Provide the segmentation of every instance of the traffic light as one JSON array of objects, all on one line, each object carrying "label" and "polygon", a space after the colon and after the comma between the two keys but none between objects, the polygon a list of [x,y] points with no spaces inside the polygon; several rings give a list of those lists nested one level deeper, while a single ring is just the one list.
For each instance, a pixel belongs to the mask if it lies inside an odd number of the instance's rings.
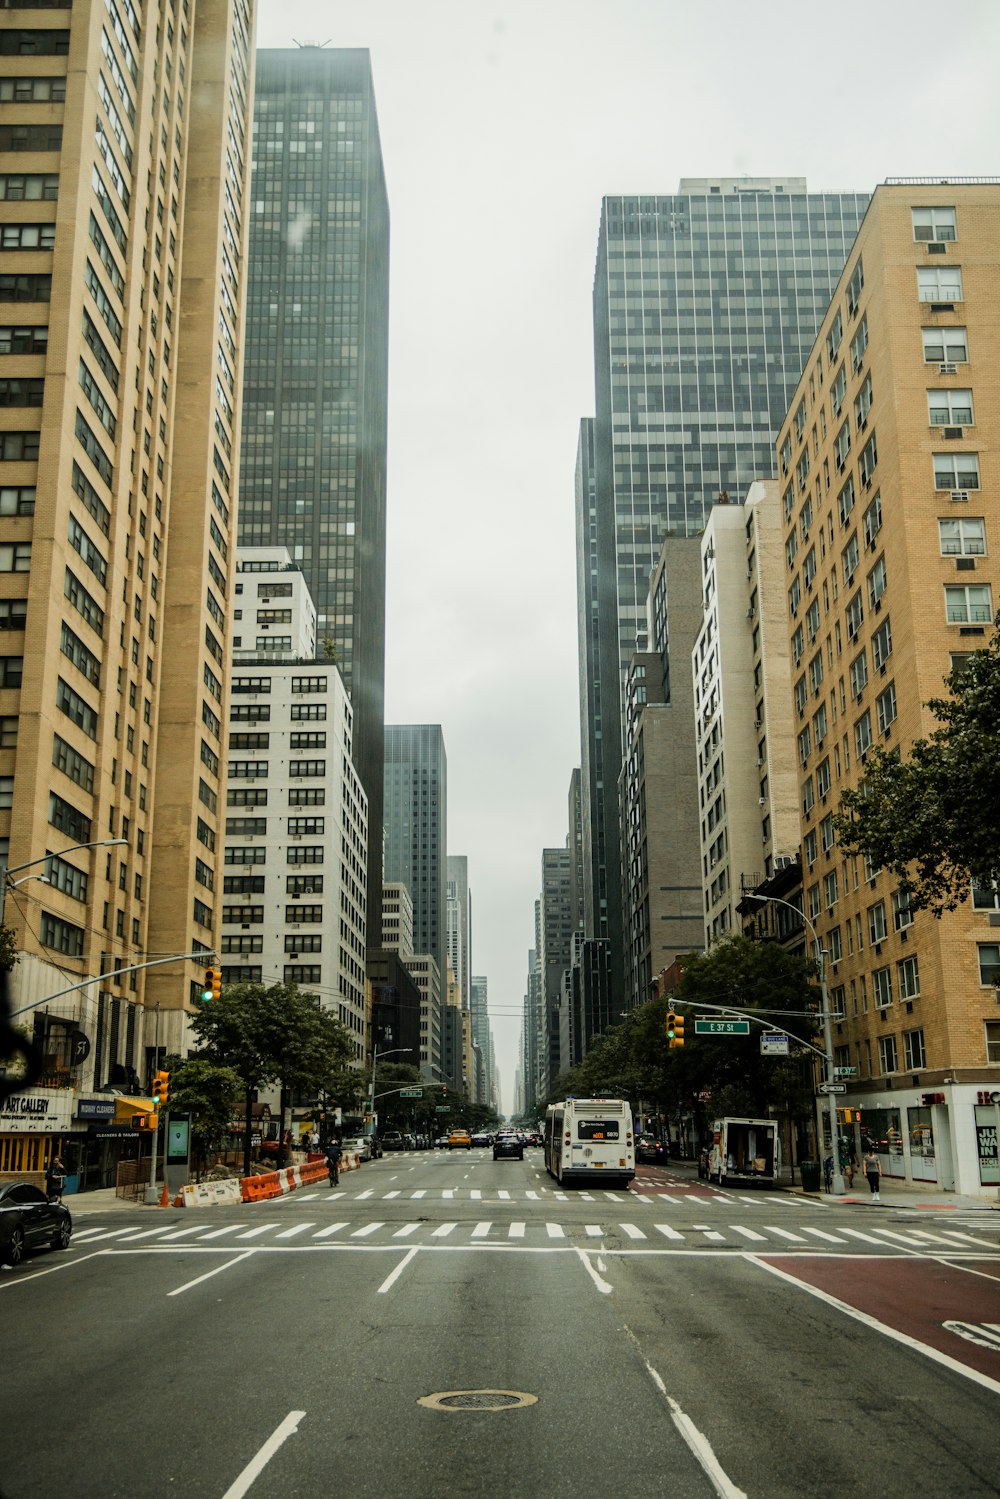
[{"label": "traffic light", "polygon": [[669,1010],[666,1016],[666,1036],[668,1041],[668,1045],[671,1049],[675,1044],[677,1022],[678,1018],[674,1010]]},{"label": "traffic light", "polygon": [[685,1039],[684,1036],[684,1028],[685,1020],[683,1014],[675,1014],[674,1031],[672,1045],[676,1047],[683,1047]]},{"label": "traffic light", "polygon": [[158,1113],[154,1113],[138,1114],[131,1116],[130,1124],[132,1129],[144,1131],[149,1130],[156,1130],[158,1126]]},{"label": "traffic light", "polygon": [[838,1122],[842,1124],[851,1125],[861,1122],[861,1113],[860,1109],[846,1108],[836,1108]]},{"label": "traffic light", "polygon": [[157,1107],[163,1107],[168,1101],[169,1078],[171,1074],[164,1070],[157,1070],[154,1076],[152,1088],[152,1098]]},{"label": "traffic light", "polygon": [[221,994],[222,978],[221,967],[213,966],[205,969],[203,986],[200,997],[203,1003],[209,1003],[219,999]]}]

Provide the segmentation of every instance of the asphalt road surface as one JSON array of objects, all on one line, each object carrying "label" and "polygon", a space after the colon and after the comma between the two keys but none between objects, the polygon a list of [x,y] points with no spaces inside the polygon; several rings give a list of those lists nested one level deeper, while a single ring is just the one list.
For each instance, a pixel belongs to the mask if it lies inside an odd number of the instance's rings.
[{"label": "asphalt road surface", "polygon": [[392,1155],[343,1176],[340,1188],[314,1187],[269,1202],[181,1211],[125,1206],[77,1215],[73,1246],[0,1272],[0,1495],[8,1499],[104,1499],[150,1493],[194,1499],[411,1499],[595,1499],[914,1499],[977,1499],[1000,1495],[1000,1214],[946,1214],[710,1187],[685,1170],[642,1167],[630,1190],[561,1190],[546,1177],[537,1149],[519,1163],[476,1150]]}]

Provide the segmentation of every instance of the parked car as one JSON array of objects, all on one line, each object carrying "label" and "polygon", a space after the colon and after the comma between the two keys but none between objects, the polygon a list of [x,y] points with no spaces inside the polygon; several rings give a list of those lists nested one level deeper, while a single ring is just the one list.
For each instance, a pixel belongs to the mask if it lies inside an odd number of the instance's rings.
[{"label": "parked car", "polygon": [[468,1131],[464,1129],[454,1129],[449,1131],[447,1146],[449,1151],[456,1148],[463,1148],[467,1150],[471,1149],[472,1141]]},{"label": "parked car", "polygon": [[388,1130],[383,1133],[381,1139],[381,1143],[383,1151],[400,1151],[406,1148],[403,1136],[400,1131]]},{"label": "parked car", "polygon": [[72,1220],[70,1212],[62,1203],[50,1201],[42,1190],[28,1183],[18,1182],[0,1183],[0,1263],[17,1266],[27,1252],[39,1247],[58,1249],[69,1248],[72,1232]]},{"label": "parked car", "polygon": [[344,1153],[356,1153],[362,1163],[372,1160],[369,1135],[345,1138],[342,1142],[342,1149]]},{"label": "parked car", "polygon": [[523,1160],[524,1154],[524,1143],[522,1137],[515,1133],[501,1133],[495,1137],[493,1145],[493,1159],[512,1158]]},{"label": "parked car", "polygon": [[666,1145],[650,1136],[642,1136],[636,1141],[635,1150],[635,1158],[637,1163],[657,1164],[665,1164],[669,1158]]}]

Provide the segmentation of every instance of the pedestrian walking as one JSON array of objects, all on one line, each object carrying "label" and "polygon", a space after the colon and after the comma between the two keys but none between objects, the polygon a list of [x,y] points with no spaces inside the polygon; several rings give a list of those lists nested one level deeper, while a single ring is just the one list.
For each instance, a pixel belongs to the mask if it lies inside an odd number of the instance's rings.
[{"label": "pedestrian walking", "polygon": [[849,1190],[853,1190],[854,1170],[854,1154],[853,1149],[848,1142],[842,1140],[840,1147],[840,1159],[841,1171]]},{"label": "pedestrian walking", "polygon": [[51,1201],[61,1202],[67,1171],[58,1153],[50,1164],[46,1174],[46,1193]]},{"label": "pedestrian walking", "polygon": [[319,1132],[314,1128],[309,1137],[309,1149],[314,1152],[318,1150],[320,1143],[320,1139]]},{"label": "pedestrian walking", "polygon": [[872,1202],[880,1202],[880,1180],[882,1172],[880,1162],[874,1147],[870,1147],[865,1153],[863,1165],[865,1174],[869,1185]]}]

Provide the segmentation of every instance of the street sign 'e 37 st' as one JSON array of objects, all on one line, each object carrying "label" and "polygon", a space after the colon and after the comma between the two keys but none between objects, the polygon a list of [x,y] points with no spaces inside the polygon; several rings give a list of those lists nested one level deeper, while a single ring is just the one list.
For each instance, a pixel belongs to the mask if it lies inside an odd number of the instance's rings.
[{"label": "street sign 'e 37 st'", "polygon": [[704,1035],[749,1035],[751,1023],[747,1020],[703,1020],[695,1019],[695,1034]]}]

